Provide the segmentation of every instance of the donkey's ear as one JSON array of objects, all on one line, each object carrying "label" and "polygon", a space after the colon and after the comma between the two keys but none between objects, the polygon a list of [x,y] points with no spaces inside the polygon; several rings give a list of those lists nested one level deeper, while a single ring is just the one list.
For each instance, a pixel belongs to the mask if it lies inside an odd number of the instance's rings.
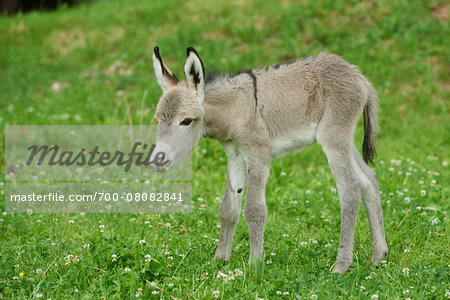
[{"label": "donkey's ear", "polygon": [[173,74],[173,72],[168,69],[163,62],[159,52],[159,47],[154,47],[153,60],[153,65],[155,74],[157,81],[161,88],[162,88],[163,92],[167,90],[171,87],[176,86],[179,82],[178,78]]},{"label": "donkey's ear", "polygon": [[205,76],[204,67],[202,62],[196,50],[192,47],[187,47],[187,55],[186,62],[184,68],[185,75],[188,88],[197,96],[200,105],[202,105],[204,98]]}]

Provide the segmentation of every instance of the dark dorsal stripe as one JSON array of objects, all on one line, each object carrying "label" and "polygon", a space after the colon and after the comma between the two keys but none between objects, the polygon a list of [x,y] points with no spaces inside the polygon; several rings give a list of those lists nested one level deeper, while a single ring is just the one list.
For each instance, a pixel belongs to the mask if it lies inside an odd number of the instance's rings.
[{"label": "dark dorsal stripe", "polygon": [[257,88],[257,78],[253,71],[254,70],[247,70],[243,72],[247,74],[252,78],[253,83],[253,87],[255,103],[255,113],[257,110],[258,105]]}]

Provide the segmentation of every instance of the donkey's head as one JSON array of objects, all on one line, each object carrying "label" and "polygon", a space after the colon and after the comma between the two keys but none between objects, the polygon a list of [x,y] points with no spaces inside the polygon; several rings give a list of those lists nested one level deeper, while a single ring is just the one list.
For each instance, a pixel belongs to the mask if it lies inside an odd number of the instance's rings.
[{"label": "donkey's head", "polygon": [[163,167],[155,167],[159,171],[163,171],[180,163],[193,149],[203,134],[203,107],[205,80],[205,74],[203,64],[196,50],[191,47],[187,48],[187,55],[184,70],[186,81],[181,83],[171,70],[169,70],[163,62],[159,52],[159,47],[154,47],[153,62],[155,75],[158,83],[162,89],[163,93],[157,105],[155,116],[158,122],[158,132],[155,153],[164,152],[170,163]]}]

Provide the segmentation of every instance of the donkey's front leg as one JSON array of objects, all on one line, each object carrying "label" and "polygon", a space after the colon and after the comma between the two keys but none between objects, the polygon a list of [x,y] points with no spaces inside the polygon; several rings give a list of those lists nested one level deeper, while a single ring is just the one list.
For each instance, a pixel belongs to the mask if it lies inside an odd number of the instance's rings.
[{"label": "donkey's front leg", "polygon": [[257,148],[259,149],[252,149],[250,156],[246,156],[248,183],[246,198],[244,206],[244,214],[247,221],[250,233],[250,254],[249,265],[253,257],[260,260],[263,249],[263,238],[267,212],[267,209],[265,201],[265,187],[267,179],[269,175],[271,156],[270,149]]},{"label": "donkey's front leg", "polygon": [[221,203],[219,212],[220,220],[220,234],[218,247],[216,251],[214,259],[228,262],[231,254],[232,241],[236,225],[239,218],[241,207],[241,202],[243,193],[246,183],[246,173],[247,175],[246,165],[243,157],[234,144],[223,144],[228,158],[228,181],[224,197]]}]

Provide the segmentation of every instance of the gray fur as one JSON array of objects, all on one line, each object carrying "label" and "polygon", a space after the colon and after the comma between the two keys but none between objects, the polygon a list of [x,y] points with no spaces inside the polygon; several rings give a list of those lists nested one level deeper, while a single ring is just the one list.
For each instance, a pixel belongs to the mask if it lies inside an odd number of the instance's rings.
[{"label": "gray fur", "polygon": [[[336,262],[333,272],[344,273],[352,264],[352,253],[357,212],[362,197],[368,214],[372,238],[372,260],[377,264],[386,257],[388,251],[384,231],[378,183],[375,173],[365,162],[372,160],[374,154],[377,123],[376,91],[357,68],[337,55],[320,54],[285,63],[238,73],[234,75],[216,74],[201,79],[205,82],[204,89],[195,86],[192,78],[187,77],[187,82],[175,83],[167,82],[163,84],[172,84],[172,88],[164,92],[158,104],[155,117],[164,125],[177,125],[185,118],[195,119],[189,128],[195,144],[201,136],[218,139],[225,148],[228,159],[228,182],[220,209],[221,231],[215,258],[226,261],[230,259],[232,238],[241,207],[242,190],[247,186],[244,214],[250,230],[250,255],[259,258],[263,249],[263,235],[267,212],[265,201],[265,186],[269,173],[271,159],[291,151],[299,151],[317,141],[324,150],[337,185],[341,206],[341,238]],[[363,146],[364,161],[360,156],[353,143],[354,129],[364,109],[365,135]],[[196,73],[204,74],[203,64],[196,51],[188,52],[187,63]],[[164,79],[164,75],[154,70],[159,82]],[[186,147],[172,142],[171,147]]]}]

